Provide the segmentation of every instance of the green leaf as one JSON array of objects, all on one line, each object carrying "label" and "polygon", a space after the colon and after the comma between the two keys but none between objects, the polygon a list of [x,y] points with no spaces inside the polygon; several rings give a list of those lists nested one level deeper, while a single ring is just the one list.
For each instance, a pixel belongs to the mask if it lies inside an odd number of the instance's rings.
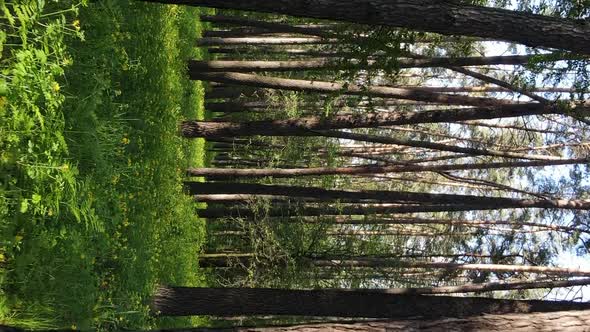
[{"label": "green leaf", "polygon": [[7,82],[3,79],[0,79],[0,96],[7,96],[8,92],[8,86]]},{"label": "green leaf", "polygon": [[0,8],[3,12],[10,25],[13,26],[15,25],[15,20],[11,13],[9,9],[5,6],[4,2],[3,0],[1,4],[0,2]]},{"label": "green leaf", "polygon": [[37,205],[41,202],[42,196],[38,194],[33,194],[31,200],[33,204]]},{"label": "green leaf", "polygon": [[28,210],[29,206],[28,199],[27,201],[26,199],[22,201],[20,205],[20,212],[22,213],[26,213]]}]

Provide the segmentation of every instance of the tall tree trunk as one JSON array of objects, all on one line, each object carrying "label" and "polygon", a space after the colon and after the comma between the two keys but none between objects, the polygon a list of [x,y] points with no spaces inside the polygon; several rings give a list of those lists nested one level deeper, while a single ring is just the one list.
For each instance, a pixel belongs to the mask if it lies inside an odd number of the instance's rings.
[{"label": "tall tree trunk", "polygon": [[[370,61],[366,64],[362,64],[350,59],[348,63],[337,62],[332,59],[309,59],[297,61],[231,61],[227,60],[209,61],[191,61],[192,69],[213,72],[240,72],[263,71],[296,71],[313,70],[370,69],[383,69],[376,61]],[[452,64],[457,66],[478,65],[513,64],[522,64],[526,63],[530,60],[531,56],[504,56],[500,57],[482,57],[460,58],[442,58],[420,59],[398,59],[398,68],[435,67],[447,66]]]},{"label": "tall tree trunk", "polygon": [[316,187],[308,187],[238,183],[196,182],[184,182],[191,195],[208,194],[249,194],[315,198],[326,201],[332,201],[342,199],[361,202],[366,200],[375,202],[394,203],[405,202],[414,203],[445,204],[453,205],[460,201],[462,205],[488,206],[493,209],[514,208],[552,208],[590,210],[590,200],[542,199],[517,199],[513,198],[450,194],[440,194],[394,191],[365,190],[361,191],[330,190]]},{"label": "tall tree trunk", "polygon": [[[547,313],[529,313],[475,316],[466,318],[442,317],[438,319],[408,319],[350,322],[328,322],[294,325],[266,326],[240,326],[225,328],[213,328],[195,327],[163,329],[136,332],[397,332],[418,331],[441,332],[453,331],[528,332],[552,332],[556,331],[569,332],[585,331],[590,324],[590,316],[586,310],[573,310],[571,311],[558,311]],[[26,330],[12,327],[0,326],[3,332],[25,332]]]},{"label": "tall tree trunk", "polygon": [[[421,112],[398,111],[386,112],[377,112],[360,115],[336,115],[329,119],[313,116],[294,119],[253,121],[240,123],[230,122],[184,121],[181,126],[183,137],[202,137],[206,138],[248,136],[322,136],[317,131],[339,129],[366,128],[374,128],[382,126],[401,125],[427,123],[454,122],[458,121],[488,119],[547,114],[558,114],[566,112],[562,107],[555,105],[545,105],[538,103],[528,103],[526,104],[502,105],[493,107],[481,108],[465,108],[425,111]],[[576,107],[576,112],[587,111],[587,107]]]},{"label": "tall tree trunk", "polygon": [[547,332],[560,331],[567,332],[584,331],[590,323],[590,315],[585,311],[570,311],[568,312],[540,313],[497,315],[488,315],[459,319],[442,318],[438,320],[427,320],[419,319],[358,322],[329,322],[301,325],[258,327],[236,327],[228,329],[184,329],[169,332],[294,332],[392,332],[417,331],[444,332],[451,331],[496,331],[501,332],[505,331],[522,332]]},{"label": "tall tree trunk", "polygon": [[372,258],[360,258],[358,259],[334,260],[310,260],[309,263],[314,266],[323,267],[333,266],[344,267],[361,267],[384,268],[388,267],[401,268],[423,268],[453,270],[462,270],[460,271],[470,270],[496,272],[522,272],[554,275],[575,276],[590,276],[590,269],[565,268],[545,266],[510,265],[498,264],[473,264],[459,263],[439,262],[417,261],[402,261],[394,259]]},{"label": "tall tree trunk", "polygon": [[462,35],[512,41],[532,47],[546,47],[560,49],[590,55],[590,26],[584,20],[574,20],[551,17],[509,10],[463,4],[445,1],[421,0],[351,0],[347,1],[337,0],[300,1],[296,0],[278,0],[274,1],[256,0],[239,1],[231,0],[144,0],[147,1],[174,4],[178,4],[285,14],[295,16],[344,21],[362,24],[391,26],[450,35]]},{"label": "tall tree trunk", "polygon": [[280,178],[306,176],[329,175],[354,175],[417,172],[441,172],[457,170],[492,169],[502,168],[533,167],[539,167],[557,165],[561,165],[584,164],[589,162],[590,160],[586,158],[575,159],[503,162],[479,163],[434,165],[421,165],[365,166],[339,167],[322,167],[290,169],[267,169],[207,168],[189,168],[186,175],[193,176],[205,176],[210,179],[221,180],[226,180],[240,178],[274,177]]},{"label": "tall tree trunk", "polygon": [[[213,72],[241,72],[264,71],[294,71],[317,70],[331,70],[354,69],[360,70],[369,69],[385,69],[380,63],[372,60],[365,64],[350,58],[346,62],[324,59],[293,60],[285,61],[232,61],[228,60],[206,61],[191,61],[191,69]],[[505,65],[519,65],[528,63],[534,56],[528,55],[510,56],[471,57],[449,58],[442,57],[438,58],[425,58],[421,59],[403,58],[397,59],[396,64],[399,68],[418,68],[431,67],[464,66]],[[450,88],[445,89],[439,88],[430,91],[443,92],[456,92],[456,89]],[[482,92],[488,90],[480,89],[474,89],[474,92]],[[565,89],[565,92],[572,92],[572,89]]]},{"label": "tall tree trunk", "polygon": [[483,107],[490,106],[517,104],[514,101],[491,98],[477,97],[436,93],[414,89],[409,89],[380,86],[370,86],[364,87],[352,84],[292,79],[230,72],[205,72],[200,68],[194,68],[195,61],[189,63],[189,74],[191,79],[196,80],[210,81],[219,83],[252,86],[260,88],[281,89],[283,90],[328,93],[340,93],[348,95],[357,95],[378,97],[421,101],[448,104],[449,105],[467,105]]},{"label": "tall tree trunk", "polygon": [[459,202],[455,204],[428,204],[424,203],[416,204],[407,204],[349,205],[342,207],[335,207],[329,206],[319,207],[313,206],[295,207],[287,205],[274,204],[270,209],[256,212],[249,207],[241,206],[207,207],[207,209],[197,211],[198,215],[203,218],[254,218],[263,216],[270,217],[287,218],[296,216],[301,217],[326,216],[360,216],[383,215],[435,212],[450,212],[488,210],[510,209],[515,207],[500,206],[487,204],[482,205],[468,204],[462,204]]},{"label": "tall tree trunk", "polygon": [[479,316],[483,314],[499,314],[545,312],[589,309],[590,304],[586,303],[547,301],[525,301],[482,298],[385,294],[366,291],[338,290],[298,290],[242,288],[209,288],[161,287],[153,298],[152,307],[153,311],[165,316],[212,315],[221,316],[244,315],[289,315],[388,318],[400,318],[417,317],[430,318]]},{"label": "tall tree trunk", "polygon": [[[563,232],[573,232],[590,233],[590,230],[576,227],[550,224],[535,222],[531,222],[504,220],[469,220],[447,219],[437,219],[410,217],[397,216],[390,218],[369,218],[357,219],[349,217],[338,216],[320,220],[314,217],[308,218],[303,217],[292,221],[315,224],[321,223],[323,224],[346,225],[440,225],[474,227],[503,226],[511,226],[517,228],[524,226]],[[290,222],[289,218],[281,221]]]}]

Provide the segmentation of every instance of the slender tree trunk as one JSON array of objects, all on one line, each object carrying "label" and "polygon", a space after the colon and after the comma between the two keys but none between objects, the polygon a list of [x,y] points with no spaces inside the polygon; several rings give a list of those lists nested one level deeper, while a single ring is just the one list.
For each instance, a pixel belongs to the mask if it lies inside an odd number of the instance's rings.
[{"label": "slender tree trunk", "polygon": [[391,26],[450,35],[462,35],[512,41],[533,47],[545,47],[561,49],[583,54],[590,54],[590,26],[582,20],[564,19],[494,8],[468,5],[461,3],[426,0],[357,0],[353,1],[331,0],[306,1],[278,0],[270,2],[262,0],[236,1],[232,0],[148,0],[146,1],[174,4],[181,4],[219,8],[277,13],[295,16],[345,21],[362,24]]},{"label": "slender tree trunk", "polygon": [[375,143],[388,144],[415,147],[443,151],[447,151],[471,155],[475,156],[479,155],[494,156],[512,158],[542,160],[562,160],[561,157],[542,155],[534,155],[527,153],[521,153],[515,152],[494,150],[485,148],[481,148],[463,147],[456,144],[452,145],[433,142],[412,140],[408,139],[397,138],[371,135],[340,131],[323,131],[319,133],[325,137],[329,137]]},{"label": "slender tree trunk", "polygon": [[325,51],[309,49],[285,48],[284,47],[278,48],[259,46],[255,48],[239,47],[219,47],[209,48],[208,53],[213,54],[233,55],[256,54],[262,54],[266,56],[287,55],[291,57],[296,56],[323,57],[349,57],[352,55],[347,52]]},{"label": "slender tree trunk", "polygon": [[203,47],[222,46],[236,45],[240,46],[249,45],[310,45],[333,44],[337,42],[336,40],[308,37],[274,37],[270,36],[268,37],[254,37],[232,38],[202,38],[197,42],[197,46]]},{"label": "slender tree trunk", "polygon": [[496,272],[519,272],[569,276],[590,276],[590,270],[586,269],[566,268],[543,266],[509,265],[499,264],[475,264],[421,261],[405,261],[377,258],[361,258],[357,259],[337,260],[310,260],[309,262],[312,266],[323,267],[333,266],[346,267],[361,267],[384,268],[388,267],[403,268],[419,268],[438,269],[468,271],[470,270]]},{"label": "slender tree trunk", "polygon": [[[506,88],[501,87],[487,86],[478,86],[450,87],[441,87],[437,86],[435,87],[414,87],[420,90],[435,92],[452,93],[474,93],[483,92],[481,93],[490,92],[506,92],[511,90]],[[575,93],[577,89],[571,88],[547,87],[531,87],[526,90],[530,92],[555,93]]]},{"label": "slender tree trunk", "polygon": [[251,19],[244,17],[232,16],[216,15],[212,16],[208,15],[204,15],[200,17],[201,21],[219,24],[227,24],[232,25],[252,27],[272,32],[294,33],[299,34],[327,38],[333,37],[333,34],[327,29],[330,25],[294,25],[263,21]]},{"label": "slender tree trunk", "polygon": [[291,79],[264,76],[249,74],[226,72],[205,72],[200,68],[195,68],[195,62],[190,61],[189,64],[189,74],[191,79],[196,80],[210,81],[219,83],[252,86],[260,88],[281,89],[283,90],[328,93],[340,93],[348,95],[357,95],[412,100],[447,104],[452,105],[468,105],[481,107],[502,105],[517,104],[512,101],[492,98],[476,97],[435,93],[414,89],[408,89],[379,86],[372,86],[364,87],[352,84]]},{"label": "slender tree trunk", "polygon": [[191,195],[208,194],[249,194],[315,198],[320,200],[331,201],[342,199],[361,202],[365,200],[388,203],[408,202],[412,203],[447,204],[453,205],[459,202],[464,205],[472,205],[477,206],[486,205],[492,208],[500,209],[505,208],[554,208],[586,210],[590,208],[590,200],[542,199],[521,199],[498,197],[491,197],[468,195],[420,193],[414,192],[368,190],[358,191],[332,190],[314,187],[308,187],[238,183],[196,182],[184,182]]},{"label": "slender tree trunk", "polygon": [[338,290],[299,290],[240,288],[209,288],[161,287],[157,292],[152,303],[153,311],[163,316],[212,315],[221,316],[248,315],[287,315],[392,318],[424,317],[429,318],[479,316],[483,314],[499,314],[545,312],[569,310],[581,310],[590,308],[590,304],[586,303],[547,301],[526,301],[460,297],[407,295],[385,294],[366,291]]},{"label": "slender tree trunk", "polygon": [[[299,222],[317,224],[316,223],[342,225],[439,225],[475,227],[500,226],[509,226],[519,228],[525,226],[530,227],[541,228],[555,231],[566,232],[573,232],[590,233],[590,230],[586,230],[581,228],[568,226],[541,223],[504,220],[469,220],[447,219],[435,219],[397,216],[390,218],[369,218],[357,219],[349,217],[337,216],[319,220],[316,218],[307,218],[303,217],[292,221]],[[290,222],[289,218],[282,221]]]},{"label": "slender tree trunk", "polygon": [[273,32],[265,29],[251,28],[236,28],[238,29],[226,30],[208,30],[202,33],[202,38],[234,38],[257,37],[267,37],[271,36],[276,37],[276,34]]},{"label": "slender tree trunk", "polygon": [[[367,63],[361,63],[350,58],[351,54],[346,63],[332,59],[311,59],[296,61],[292,60],[288,61],[231,61],[227,60],[209,61],[191,61],[191,69],[213,72],[241,72],[264,71],[294,71],[317,70],[331,70],[354,69],[358,70],[375,69],[384,69],[383,64],[372,60]],[[527,63],[534,57],[530,55],[518,56],[463,57],[457,58],[425,58],[421,59],[405,58],[397,59],[396,64],[399,68],[418,68],[431,67],[464,66],[507,65],[521,65]],[[457,92],[457,88],[425,88],[425,90],[436,92]],[[473,89],[473,92],[484,92],[489,90],[490,88],[483,89]],[[560,89],[564,92],[572,92],[572,89]],[[506,89],[501,89],[500,91],[506,91]]]},{"label": "slender tree trunk", "polygon": [[[506,105],[484,108],[467,108],[451,109],[416,112],[401,111],[389,112],[378,112],[360,115],[336,115],[329,119],[325,119],[321,117],[306,117],[294,119],[253,121],[240,123],[230,122],[184,121],[181,126],[181,130],[184,137],[202,137],[207,138],[249,136],[322,136],[317,131],[338,129],[369,128],[384,126],[426,123],[454,122],[458,121],[488,119],[547,114],[559,114],[565,111],[556,105],[543,105],[539,103],[527,103],[529,104]],[[587,111],[585,107],[576,107],[580,112]]]},{"label": "slender tree trunk", "polygon": [[399,173],[432,172],[441,172],[461,170],[486,169],[528,167],[540,167],[556,165],[566,165],[585,164],[590,161],[584,157],[580,159],[546,160],[532,161],[520,161],[466,164],[430,165],[405,165],[383,166],[363,166],[341,167],[320,167],[287,169],[283,168],[268,168],[264,169],[256,168],[248,168],[244,169],[234,168],[189,168],[187,172],[188,176],[205,176],[210,179],[221,180],[228,180],[240,178],[247,178],[270,177],[283,178],[318,175],[346,175]]},{"label": "slender tree trunk", "polygon": [[415,213],[438,212],[480,211],[489,210],[511,209],[515,207],[500,206],[487,204],[482,205],[468,204],[461,204],[460,202],[455,204],[428,204],[424,203],[416,204],[398,204],[360,205],[347,205],[343,207],[318,207],[314,206],[294,207],[287,205],[282,206],[275,203],[271,209],[255,212],[249,207],[240,206],[208,207],[204,210],[198,210],[198,215],[203,218],[257,218],[262,216],[279,218],[323,216],[360,216],[383,215]]}]

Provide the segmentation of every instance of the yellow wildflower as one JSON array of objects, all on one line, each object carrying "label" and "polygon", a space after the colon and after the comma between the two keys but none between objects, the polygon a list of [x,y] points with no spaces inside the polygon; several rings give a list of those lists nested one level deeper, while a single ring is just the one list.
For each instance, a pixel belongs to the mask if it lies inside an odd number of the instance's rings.
[{"label": "yellow wildflower", "polygon": [[60,86],[57,82],[53,82],[52,81],[51,86],[54,92],[59,92],[61,87]]}]

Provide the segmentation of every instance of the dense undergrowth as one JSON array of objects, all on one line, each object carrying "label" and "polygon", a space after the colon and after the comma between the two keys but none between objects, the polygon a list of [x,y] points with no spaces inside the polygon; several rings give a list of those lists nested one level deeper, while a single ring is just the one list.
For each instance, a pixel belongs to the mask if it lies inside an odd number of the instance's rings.
[{"label": "dense undergrowth", "polygon": [[192,286],[204,283],[196,258],[204,239],[204,225],[194,213],[194,202],[182,192],[183,171],[187,165],[197,166],[203,162],[203,141],[184,140],[177,135],[177,123],[184,118],[202,118],[203,87],[185,77],[185,60],[203,56],[194,46],[201,29],[198,9],[118,0],[104,0],[82,4],[78,1],[20,0],[10,1],[0,0],[2,30],[0,37],[2,51],[0,85],[0,323],[38,329],[70,327],[105,330],[195,324],[184,320],[160,322],[150,317],[148,303],[154,288],[161,283]]}]

